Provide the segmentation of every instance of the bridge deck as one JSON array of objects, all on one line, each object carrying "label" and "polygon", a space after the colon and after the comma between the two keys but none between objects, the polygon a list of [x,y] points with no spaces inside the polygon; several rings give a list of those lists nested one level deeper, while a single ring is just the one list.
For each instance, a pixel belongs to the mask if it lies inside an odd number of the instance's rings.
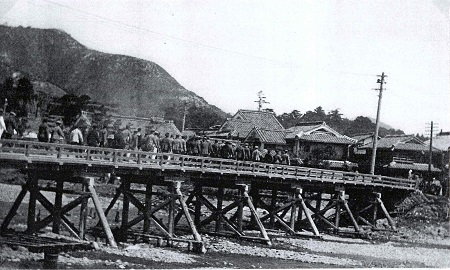
[{"label": "bridge deck", "polygon": [[16,140],[0,140],[0,162],[8,162],[18,164],[40,164],[75,165],[86,166],[94,168],[99,167],[108,167],[135,170],[157,170],[162,171],[169,170],[184,173],[194,172],[224,175],[245,176],[260,178],[282,179],[296,182],[311,181],[337,183],[364,186],[386,187],[395,189],[414,190],[416,185],[413,180],[375,175],[293,166],[246,161],[238,161],[234,160],[163,153],[152,153],[140,151],[123,150],[62,144],[55,144]]}]

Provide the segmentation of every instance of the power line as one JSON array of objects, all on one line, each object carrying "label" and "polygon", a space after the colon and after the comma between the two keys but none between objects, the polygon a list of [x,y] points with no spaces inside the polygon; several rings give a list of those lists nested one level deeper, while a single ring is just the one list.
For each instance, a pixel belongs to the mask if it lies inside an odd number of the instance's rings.
[{"label": "power line", "polygon": [[156,35],[160,36],[164,38],[187,44],[205,48],[218,51],[237,55],[269,62],[287,65],[292,65],[289,63],[275,60],[253,55],[243,53],[218,47],[195,42],[158,32],[145,28],[126,23],[99,15],[88,12],[78,9],[74,8],[58,3],[48,0],[41,0],[41,1],[54,5],[78,12],[84,14],[101,19],[107,21],[125,26],[134,29],[147,32]]}]

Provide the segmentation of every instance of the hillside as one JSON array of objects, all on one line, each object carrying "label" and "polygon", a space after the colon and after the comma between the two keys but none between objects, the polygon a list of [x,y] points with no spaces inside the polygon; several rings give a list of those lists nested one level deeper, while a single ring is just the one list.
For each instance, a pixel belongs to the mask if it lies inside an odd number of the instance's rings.
[{"label": "hillside", "polygon": [[2,81],[16,71],[20,71],[28,75],[32,81],[34,86],[40,90],[59,94],[64,93],[80,95],[88,95],[95,101],[110,105],[117,105],[120,114],[140,116],[157,116],[175,120],[176,125],[180,123],[185,102],[196,111],[200,110],[213,116],[210,124],[219,124],[218,119],[223,119],[227,115],[218,108],[209,104],[201,97],[183,87],[168,73],[161,67],[155,63],[137,58],[121,55],[108,54],[92,50],[87,48],[62,31],[51,29],[40,29],[17,27],[0,26],[0,77]]}]

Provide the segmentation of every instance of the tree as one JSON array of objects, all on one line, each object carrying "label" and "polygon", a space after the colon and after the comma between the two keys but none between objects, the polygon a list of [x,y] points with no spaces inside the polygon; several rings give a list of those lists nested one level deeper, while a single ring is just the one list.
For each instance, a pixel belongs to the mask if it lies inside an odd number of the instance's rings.
[{"label": "tree", "polygon": [[302,115],[299,110],[294,110],[290,113],[284,113],[278,116],[276,116],[277,120],[281,123],[283,127],[288,128],[296,125],[300,120]]},{"label": "tree", "polygon": [[17,116],[21,117],[26,116],[31,112],[31,106],[36,99],[37,96],[35,95],[32,83],[28,78],[19,73],[13,77],[7,77],[3,83],[0,88],[0,102],[2,109],[5,104],[5,99],[7,99],[7,105],[6,110],[15,112]]},{"label": "tree", "polygon": [[327,120],[327,116],[325,112],[322,108],[321,105],[312,111],[308,111],[302,116],[301,121],[302,122],[312,122],[321,121],[325,121]]},{"label": "tree", "polygon": [[86,110],[88,105],[90,102],[90,96],[84,95],[79,97],[75,95],[71,94],[67,94],[55,100],[54,105],[49,109],[49,114],[59,115],[63,116],[66,125],[72,125],[76,121],[78,116],[82,110]]}]

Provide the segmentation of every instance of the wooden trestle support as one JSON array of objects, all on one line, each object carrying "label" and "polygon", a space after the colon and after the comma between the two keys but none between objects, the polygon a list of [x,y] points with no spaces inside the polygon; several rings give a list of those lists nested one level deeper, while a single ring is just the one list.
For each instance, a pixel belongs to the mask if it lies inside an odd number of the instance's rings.
[{"label": "wooden trestle support", "polygon": [[[373,192],[371,197],[370,195],[368,203],[367,200],[358,196],[356,198],[353,205],[354,205],[356,216],[356,220],[360,222],[365,226],[367,226],[373,230],[387,230],[396,231],[397,229],[395,223],[391,217],[384,204],[381,198],[381,192]],[[381,217],[379,216],[384,216],[387,220],[389,227],[388,229],[378,228],[377,225],[377,220]],[[381,210],[381,213],[378,211]]]},{"label": "wooden trestle support", "polygon": [[[176,242],[187,243],[188,249],[198,253],[205,253],[206,251],[203,241],[195,226],[186,203],[185,198],[181,191],[182,180],[160,179],[155,179],[138,176],[129,176],[125,175],[121,177],[121,183],[116,192],[105,213],[107,215],[117,202],[121,195],[123,196],[121,224],[119,230],[118,239],[123,242],[127,242],[129,237],[140,238],[147,242],[151,239],[156,239],[158,246],[162,245],[162,241],[166,240],[167,246],[171,246]],[[187,227],[192,235],[192,239],[188,239],[184,237],[179,237],[176,233],[176,224],[184,215]],[[130,204],[137,208],[137,213],[130,211]]]},{"label": "wooden trestle support", "polygon": [[[271,246],[271,241],[259,217],[256,209],[248,193],[249,189],[249,185],[242,183],[228,183],[224,182],[220,185],[206,186],[200,181],[193,181],[194,188],[187,200],[186,203],[194,208],[194,225],[201,231],[209,234],[221,236],[232,236],[236,237],[240,240],[247,240],[260,242]],[[244,232],[245,223],[249,224],[253,222],[260,234],[252,234]],[[206,188],[208,192],[204,192]]]},{"label": "wooden trestle support", "polygon": [[273,229],[279,228],[283,230],[288,234],[294,236],[310,236],[301,231],[309,229],[306,227],[302,229],[299,227],[301,219],[304,216],[313,237],[321,237],[321,236],[313,220],[305,202],[302,196],[303,191],[301,187],[297,186],[288,186],[287,188],[280,185],[274,187],[262,186],[256,185],[253,185],[250,193],[252,197],[255,207],[263,209],[267,212],[259,219],[263,222],[266,221],[266,227]]},{"label": "wooden trestle support", "polygon": [[[68,231],[72,237],[81,240],[85,239],[87,219],[87,208],[89,199],[92,199],[96,212],[100,219],[100,224],[110,246],[117,247],[117,245],[105,216],[98,197],[94,187],[94,178],[84,177],[73,177],[69,174],[58,174],[57,179],[53,179],[52,183],[56,183],[56,186],[40,186],[38,182],[46,178],[40,178],[38,172],[29,172],[27,182],[23,184],[20,192],[2,223],[0,229],[1,233],[7,233],[11,222],[16,215],[19,208],[27,193],[29,193],[29,198],[26,234],[35,234],[42,230],[50,224],[52,224],[52,232],[59,235],[61,227]],[[77,206],[80,206],[80,217],[78,227],[70,221],[67,217],[70,211],[74,210]],[[77,197],[65,205],[63,205],[63,194],[78,195]],[[81,184],[81,190],[65,189],[64,183]],[[37,206],[38,201],[48,213],[47,217],[42,218],[40,209],[36,214]],[[41,193],[41,191],[54,192],[54,204]]]},{"label": "wooden trestle support", "polygon": [[[338,185],[334,187],[334,193],[328,193],[320,191],[310,192],[305,192],[304,197],[306,207],[312,212],[311,216],[318,227],[320,231],[330,231],[337,234],[347,233],[362,235],[364,234],[363,226],[369,225],[370,229],[376,230],[376,220],[378,219],[377,212],[378,207],[380,207],[384,216],[388,221],[391,230],[396,230],[395,223],[390,216],[381,198],[381,193],[374,192],[374,200],[365,194],[358,193],[347,194],[343,186]],[[373,214],[371,219],[372,223],[368,222],[365,214],[371,209],[373,209]],[[299,221],[299,227],[304,226],[307,220],[306,218]],[[368,205],[368,206],[361,208],[361,205]]]}]

